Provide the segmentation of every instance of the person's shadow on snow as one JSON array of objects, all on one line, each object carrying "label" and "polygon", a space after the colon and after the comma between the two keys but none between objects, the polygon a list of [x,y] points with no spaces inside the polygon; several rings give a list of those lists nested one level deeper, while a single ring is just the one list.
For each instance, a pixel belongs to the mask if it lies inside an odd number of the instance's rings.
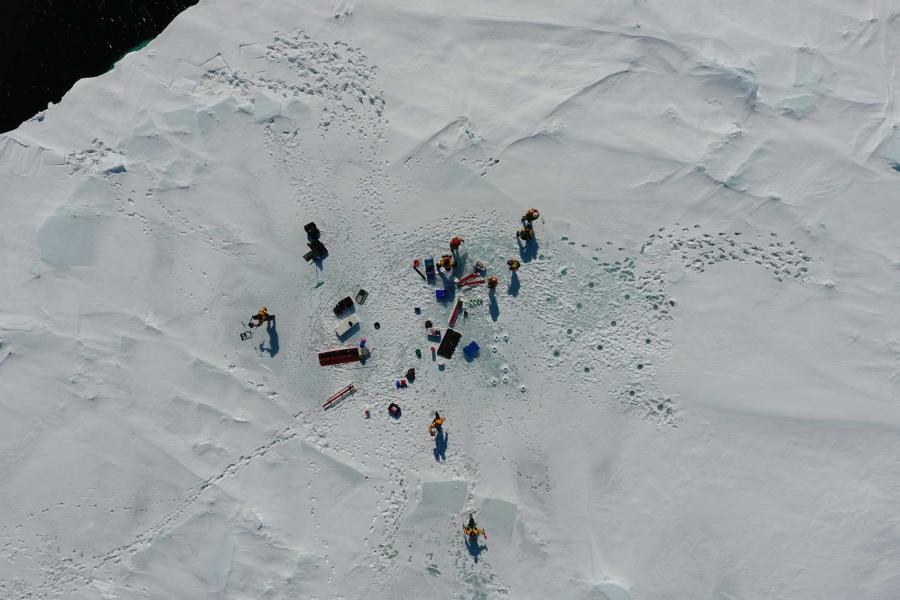
[{"label": "person's shadow on snow", "polygon": [[279,351],[279,340],[276,328],[275,320],[267,321],[266,330],[269,336],[269,348],[265,347],[263,342],[260,342],[259,347],[260,352],[269,352],[270,357],[274,357]]},{"label": "person's shadow on snow", "polygon": [[454,302],[456,297],[456,286],[453,277],[442,271],[439,274],[442,282],[445,295],[443,300],[437,301],[440,303],[445,305]]},{"label": "person's shadow on snow", "polygon": [[480,553],[488,549],[487,545],[480,544],[478,536],[466,536],[466,544],[468,552],[473,558],[476,563],[478,562]]},{"label": "person's shadow on snow", "polygon": [[497,321],[500,313],[499,306],[497,302],[496,296],[492,291],[489,295],[489,313],[492,321]]},{"label": "person's shadow on snow", "polygon": [[465,274],[468,257],[468,252],[462,252],[462,253],[458,252],[452,253],[454,260],[453,277],[460,277]]},{"label": "person's shadow on snow", "polygon": [[539,245],[535,234],[531,239],[524,242],[518,237],[517,241],[519,249],[519,254],[522,262],[525,263],[532,261],[538,257]]},{"label": "person's shadow on snow", "polygon": [[449,439],[449,435],[443,431],[437,431],[435,438],[435,445],[433,452],[436,461],[440,462],[446,460],[446,452]]},{"label": "person's shadow on snow", "polygon": [[520,281],[517,273],[515,271],[511,272],[510,281],[508,288],[508,295],[512,296],[514,297],[518,295],[520,287]]}]

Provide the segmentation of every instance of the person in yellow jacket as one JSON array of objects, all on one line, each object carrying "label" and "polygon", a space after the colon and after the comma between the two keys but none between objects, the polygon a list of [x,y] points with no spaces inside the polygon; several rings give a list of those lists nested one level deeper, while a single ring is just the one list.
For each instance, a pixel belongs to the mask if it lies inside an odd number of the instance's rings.
[{"label": "person in yellow jacket", "polygon": [[486,540],[487,538],[486,531],[483,529],[479,529],[474,519],[474,514],[470,513],[468,524],[464,526],[464,533],[471,538],[476,538],[480,535],[484,536]]},{"label": "person in yellow jacket", "polygon": [[455,265],[455,261],[451,255],[442,255],[436,262],[438,268],[442,269],[448,273],[452,271]]},{"label": "person in yellow jacket", "polygon": [[442,432],[442,426],[445,420],[438,414],[440,413],[435,412],[435,417],[432,421],[429,427],[429,432],[432,437],[436,435],[437,432]]},{"label": "person in yellow jacket", "polygon": [[517,259],[513,258],[510,258],[507,262],[508,268],[513,272],[517,271],[520,267],[521,266],[521,262]]},{"label": "person in yellow jacket", "polygon": [[[249,327],[258,327],[262,326],[265,322],[272,321],[274,324],[274,315],[270,315],[267,311],[267,307],[261,307],[256,315],[250,317]],[[254,324],[254,320],[257,322]]]}]

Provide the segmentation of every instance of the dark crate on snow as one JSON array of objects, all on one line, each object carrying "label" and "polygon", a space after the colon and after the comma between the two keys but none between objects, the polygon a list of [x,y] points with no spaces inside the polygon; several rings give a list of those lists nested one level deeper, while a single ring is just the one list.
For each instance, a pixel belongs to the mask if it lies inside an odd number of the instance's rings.
[{"label": "dark crate on snow", "polygon": [[442,341],[437,350],[438,355],[447,359],[451,359],[461,338],[461,334],[453,329],[448,328],[444,333]]},{"label": "dark crate on snow", "polygon": [[328,252],[325,246],[318,240],[315,239],[307,243],[310,251],[305,254],[303,258],[307,261],[322,259],[327,256]]},{"label": "dark crate on snow", "polygon": [[354,306],[353,300],[348,296],[338,302],[333,309],[335,316],[340,316],[352,307]]}]

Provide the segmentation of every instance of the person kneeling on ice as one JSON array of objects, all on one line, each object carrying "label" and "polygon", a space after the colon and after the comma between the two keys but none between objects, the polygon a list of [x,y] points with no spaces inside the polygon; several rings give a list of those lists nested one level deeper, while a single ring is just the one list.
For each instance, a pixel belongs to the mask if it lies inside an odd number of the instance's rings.
[{"label": "person kneeling on ice", "polygon": [[529,227],[521,227],[517,233],[517,237],[521,240],[527,242],[533,239],[534,235],[533,230]]},{"label": "person kneeling on ice", "polygon": [[445,420],[438,414],[440,413],[435,412],[435,417],[431,423],[429,427],[429,433],[433,438],[437,432],[442,432],[442,426]]},{"label": "person kneeling on ice", "polygon": [[[275,319],[274,315],[270,315],[267,311],[267,307],[261,307],[256,315],[251,316],[248,326],[252,328],[253,327],[260,327],[265,323],[271,321],[274,325]],[[254,320],[257,321],[254,325]]]},{"label": "person kneeling on ice", "polygon": [[448,273],[452,271],[455,265],[454,258],[450,255],[442,255],[436,262],[438,268],[442,269]]},{"label": "person kneeling on ice", "polygon": [[484,536],[486,540],[488,538],[484,529],[479,529],[474,519],[474,514],[470,513],[468,524],[464,526],[464,530],[465,534],[472,538],[477,539],[479,535]]}]

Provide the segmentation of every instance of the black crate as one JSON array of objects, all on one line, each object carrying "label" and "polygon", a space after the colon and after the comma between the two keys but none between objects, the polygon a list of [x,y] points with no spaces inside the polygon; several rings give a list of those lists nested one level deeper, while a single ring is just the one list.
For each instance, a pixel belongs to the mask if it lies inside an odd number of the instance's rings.
[{"label": "black crate", "polygon": [[448,328],[444,333],[442,341],[437,350],[437,354],[447,359],[451,359],[454,352],[461,338],[461,334],[452,329]]},{"label": "black crate", "polygon": [[353,300],[348,296],[338,302],[333,309],[335,316],[339,316],[354,306]]}]

